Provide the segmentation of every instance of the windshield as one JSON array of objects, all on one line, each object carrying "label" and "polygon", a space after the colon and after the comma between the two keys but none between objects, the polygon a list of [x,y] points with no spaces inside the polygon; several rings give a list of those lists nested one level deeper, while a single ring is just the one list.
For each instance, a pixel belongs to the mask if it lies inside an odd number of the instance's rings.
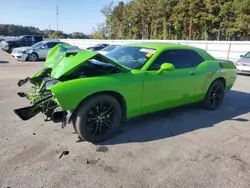
[{"label": "windshield", "polygon": [[116,48],[116,47],[120,47],[117,45],[111,45],[109,46],[108,46],[102,49],[102,51],[110,51]]},{"label": "windshield", "polygon": [[130,68],[135,69],[141,69],[143,66],[150,58],[156,51],[155,49],[146,48],[131,46],[121,46],[116,48],[110,52],[106,54],[106,56],[123,65]]},{"label": "windshield", "polygon": [[41,41],[42,42],[35,43],[35,44],[30,47],[32,48],[36,48],[41,46],[45,43]]},{"label": "windshield", "polygon": [[99,47],[103,45],[101,44],[98,44],[94,45],[94,47]]},{"label": "windshield", "polygon": [[246,58],[250,58],[250,52],[249,52],[242,57]]}]

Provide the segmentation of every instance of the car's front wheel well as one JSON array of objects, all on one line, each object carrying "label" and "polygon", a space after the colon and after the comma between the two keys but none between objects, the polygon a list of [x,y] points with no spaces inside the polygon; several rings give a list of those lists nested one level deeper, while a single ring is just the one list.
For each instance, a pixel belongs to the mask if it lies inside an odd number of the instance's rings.
[{"label": "car's front wheel well", "polygon": [[102,92],[98,92],[90,95],[85,98],[79,103],[77,107],[74,111],[71,117],[73,118],[71,119],[75,119],[72,117],[74,117],[79,107],[80,106],[86,101],[93,97],[97,96],[98,95],[104,94],[109,95],[115,98],[119,103],[121,107],[122,115],[122,122],[126,120],[127,116],[127,107],[126,102],[124,98],[120,93],[113,91],[100,91]]}]

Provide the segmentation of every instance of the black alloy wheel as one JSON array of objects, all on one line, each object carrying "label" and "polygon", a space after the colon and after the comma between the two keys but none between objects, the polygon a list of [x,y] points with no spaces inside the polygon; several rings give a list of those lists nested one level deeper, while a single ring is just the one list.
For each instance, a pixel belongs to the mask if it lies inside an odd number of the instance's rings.
[{"label": "black alloy wheel", "polygon": [[90,110],[87,116],[86,121],[86,125],[89,129],[90,133],[94,136],[101,135],[101,136],[107,132],[108,131],[112,129],[112,128],[115,124],[115,113],[114,106],[111,104],[100,101],[100,102],[94,105]]},{"label": "black alloy wheel", "polygon": [[111,137],[116,131],[119,127],[121,120],[121,108],[119,102],[113,97],[105,94],[101,94],[92,97],[83,103],[82,103],[77,112],[76,118],[73,122],[75,130],[82,139],[95,143],[103,141]]},{"label": "black alloy wheel", "polygon": [[210,88],[209,88],[205,98],[204,103],[205,107],[209,109],[214,110],[219,108],[223,101],[225,92],[225,88],[224,84],[221,80],[217,80],[211,84]]}]

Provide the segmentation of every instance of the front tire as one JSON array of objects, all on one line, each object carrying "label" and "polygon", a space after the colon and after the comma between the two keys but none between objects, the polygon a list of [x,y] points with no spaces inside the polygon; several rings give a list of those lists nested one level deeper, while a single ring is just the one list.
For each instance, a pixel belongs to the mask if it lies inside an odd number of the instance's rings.
[{"label": "front tire", "polygon": [[225,93],[225,87],[224,83],[220,80],[215,80],[211,85],[208,90],[205,98],[203,102],[204,107],[210,110],[214,110],[218,109],[221,105],[223,101]]},{"label": "front tire", "polygon": [[75,130],[82,139],[93,143],[97,143],[105,140],[113,136],[118,129],[121,122],[121,117],[122,115],[121,111],[121,107],[118,101],[113,97],[109,95],[104,94],[100,94],[90,98],[86,101],[82,103],[78,110],[74,121],[73,122]]},{"label": "front tire", "polygon": [[34,62],[38,60],[38,55],[36,53],[32,53],[28,55],[27,60],[30,61],[34,61]]}]

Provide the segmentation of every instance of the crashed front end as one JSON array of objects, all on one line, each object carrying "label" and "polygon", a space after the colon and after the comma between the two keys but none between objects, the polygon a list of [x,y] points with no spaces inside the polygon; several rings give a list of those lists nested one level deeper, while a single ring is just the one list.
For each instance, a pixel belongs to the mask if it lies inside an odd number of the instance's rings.
[{"label": "crashed front end", "polygon": [[40,112],[44,114],[45,116],[45,121],[49,121],[51,120],[56,123],[61,122],[62,122],[64,126],[68,123],[69,119],[69,118],[66,117],[71,113],[63,110],[60,106],[53,94],[49,88],[51,86],[61,82],[56,79],[52,78],[51,77],[50,75],[52,70],[51,68],[45,68],[38,72],[30,78],[28,77],[19,81],[17,84],[20,87],[28,82],[32,83],[32,90],[27,92],[21,92],[17,94],[21,97],[25,97],[30,101],[32,105],[31,106],[15,109],[14,110],[15,114],[19,116],[22,120],[26,121],[35,116]]},{"label": "crashed front end", "polygon": [[45,114],[45,121],[49,121],[51,120],[54,122],[62,122],[64,127],[68,123],[70,115],[71,115],[70,111],[65,111],[61,109],[60,105],[51,91],[49,87],[58,83],[60,83],[59,79],[52,76],[53,70],[58,66],[65,55],[69,52],[74,52],[81,51],[80,49],[70,45],[66,44],[59,44],[51,49],[48,54],[45,63],[45,67],[30,77],[21,80],[16,84],[20,87],[27,83],[32,83],[32,90],[27,92],[20,92],[17,94],[21,97],[25,97],[31,102],[31,106],[26,107],[22,108],[14,109],[15,114],[25,121],[30,119],[35,116],[40,112]]},{"label": "crashed front end", "polygon": [[117,64],[112,60],[94,51],[89,51],[73,48],[75,47],[64,45],[58,45],[51,49],[47,56],[43,69],[31,76],[21,80],[18,82],[18,86],[20,87],[28,82],[32,84],[32,90],[25,93],[17,93],[21,97],[25,97],[30,101],[32,105],[27,107],[14,109],[14,112],[24,121],[28,120],[40,113],[45,114],[45,120],[47,121],[51,120],[56,123],[61,121],[64,128],[68,122],[69,124],[75,109],[84,97],[79,95],[78,89],[86,79],[89,84],[91,81],[90,77],[98,77],[113,74],[118,74],[129,71],[121,65]]}]

